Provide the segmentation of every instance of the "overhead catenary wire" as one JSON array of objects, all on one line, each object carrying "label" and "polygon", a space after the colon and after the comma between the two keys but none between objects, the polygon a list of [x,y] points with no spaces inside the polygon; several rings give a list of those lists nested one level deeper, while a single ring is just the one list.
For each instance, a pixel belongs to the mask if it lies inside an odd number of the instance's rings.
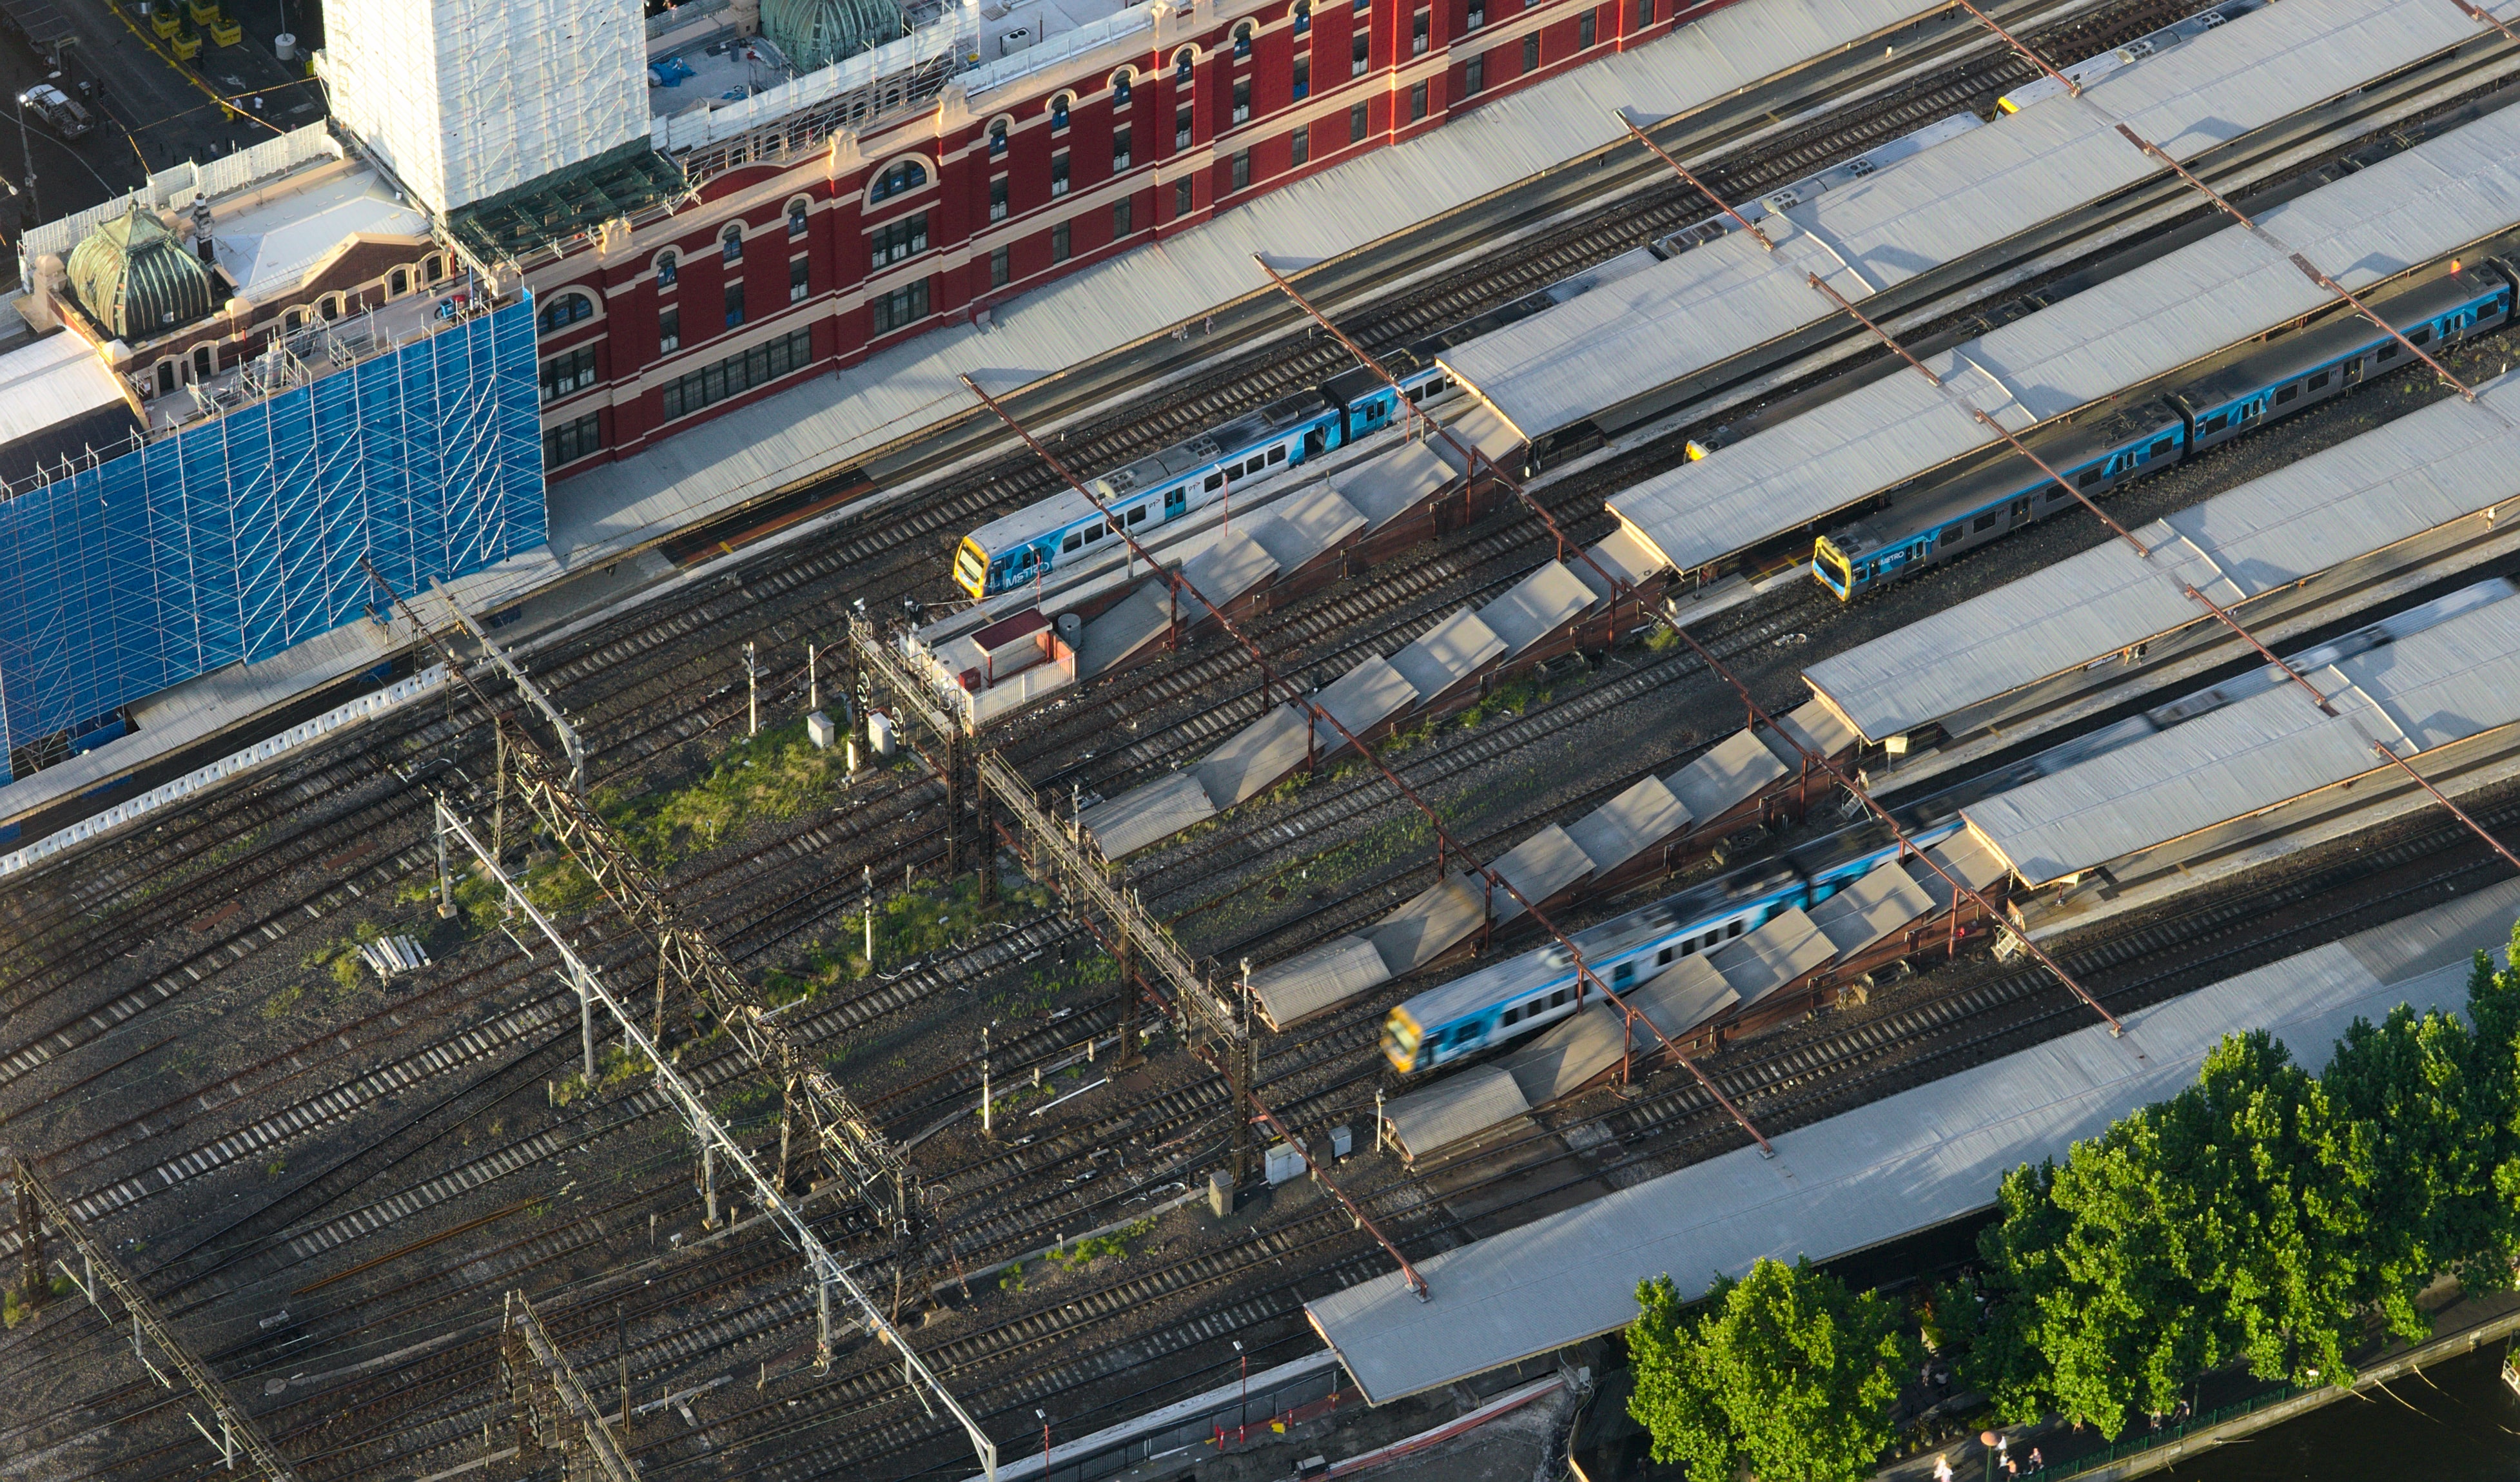
[{"label": "overhead catenary wire", "polygon": [[1609,991],[1586,963],[1579,948],[1545,913],[1492,867],[1461,850],[1438,813],[1347,726],[1279,674],[1260,646],[1177,569],[1164,567],[1081,479],[966,375],[965,383],[1076,491],[1103,515],[1108,525],[1137,557],[1144,559],[1176,595],[1187,594],[1252,656],[1270,690],[1283,685],[1291,704],[1331,728],[1372,765],[1399,793],[1427,819],[1439,844],[1439,860],[1458,855],[1472,860],[1473,871],[1493,889],[1504,889],[1568,955],[1578,976],[1579,1009],[1583,985],[1590,983],[1622,1014],[1629,1029],[1642,1022],[1674,1057],[1688,1065],[1702,1085],[1770,1158],[1775,1152],[1764,1135],[1660,1028]]}]

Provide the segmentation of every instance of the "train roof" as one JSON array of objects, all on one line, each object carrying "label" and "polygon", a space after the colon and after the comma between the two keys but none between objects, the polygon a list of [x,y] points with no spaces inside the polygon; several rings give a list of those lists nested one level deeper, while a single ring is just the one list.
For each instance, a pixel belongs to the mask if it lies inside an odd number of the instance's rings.
[{"label": "train roof", "polygon": [[1815,273],[1856,302],[2155,175],[2159,167],[2115,134],[2116,117],[2182,159],[2475,37],[2475,23],[2452,7],[2410,6],[2392,0],[2284,0],[2102,79],[2086,90],[2090,104],[2055,98],[1934,147],[1895,167],[1770,217],[1765,229],[1778,248],[1773,257],[1744,234],[1732,234],[1441,356],[1442,363],[1492,404],[1528,439],[1594,419],[1616,430],[1616,408],[1752,348],[1831,316],[1834,310],[1802,280]]},{"label": "train roof", "polygon": [[2389,766],[2375,754],[2375,744],[2411,757],[2520,721],[2520,601],[2480,606],[2386,645],[2344,656],[2310,673],[2335,713],[2324,713],[2290,685],[2273,686],[1963,809],[1974,833],[1995,849],[2018,877],[2034,887],[2100,867],[2229,820],[2249,816]]},{"label": "train roof", "polygon": [[[1923,359],[1951,391],[2016,433],[2152,380],[2336,302],[2283,254],[2235,224],[1972,340]],[[1688,570],[1796,529],[2001,440],[1918,375],[1889,376],[1611,497],[1612,511],[1677,569]],[[2506,110],[2257,215],[2260,225],[2357,291],[2520,223],[2520,110]]]},{"label": "train roof", "polygon": [[[1795,882],[1795,873],[1779,860],[1742,870],[1677,893],[1572,934],[1572,939],[1590,963],[1599,955],[1653,937],[1685,921],[1732,906],[1747,904]],[[1405,1007],[1423,1028],[1488,1006],[1525,981],[1538,982],[1564,969],[1563,950],[1552,943],[1487,966],[1413,997]]]},{"label": "train roof", "polygon": [[2135,531],[2138,541],[2169,559],[2150,563],[2117,541],[2100,545],[1806,668],[1805,679],[1823,699],[1872,741],[1904,733],[2208,618],[2165,575],[2174,573],[2233,608],[2329,567],[2389,547],[2520,494],[2520,377],[2504,376],[2479,387],[2479,405],[2455,398],[2440,401]]},{"label": "train roof", "polygon": [[2503,882],[2426,913],[2307,951],[2129,1014],[2124,1036],[2098,1023],[1773,1137],[1773,1149],[1743,1146],[1418,1261],[1426,1296],[1393,1271],[1306,1302],[1308,1315],[1372,1403],[1379,1405],[1566,1348],[1634,1321],[1637,1282],[1669,1273],[1695,1283],[1711,1273],[1744,1276],[1756,1259],[1828,1259],[1944,1224],[1991,1205],[2004,1177],[2025,1163],[2058,1157],[2119,1117],[2192,1084],[2198,1065],[2233,1027],[2267,1028],[2313,1065],[2357,1017],[2377,1022],[2394,1005],[2456,1006],[2475,952],[2502,953],[2520,901],[2520,883]]},{"label": "train roof", "polygon": [[986,522],[969,534],[992,557],[1093,515],[1096,508],[1091,500],[1071,489],[1044,499],[1013,513]]}]

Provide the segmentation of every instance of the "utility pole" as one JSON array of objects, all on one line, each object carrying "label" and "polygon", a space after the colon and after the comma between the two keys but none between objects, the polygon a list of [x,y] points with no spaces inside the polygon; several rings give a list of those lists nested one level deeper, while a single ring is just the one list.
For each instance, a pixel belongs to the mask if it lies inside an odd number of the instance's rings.
[{"label": "utility pole", "polygon": [[981,1051],[980,1059],[981,1085],[981,1116],[984,1138],[993,1137],[993,1100],[990,1055],[990,1026],[985,1024],[981,1028]]},{"label": "utility pole", "polygon": [[743,651],[747,686],[748,737],[758,736],[758,702],[757,686],[758,674],[754,642],[746,641]]},{"label": "utility pole", "polygon": [[28,209],[26,227],[38,224],[44,220],[36,191],[37,174],[30,147],[28,130],[25,119],[24,96],[22,92],[17,98],[18,119]]},{"label": "utility pole", "polygon": [[547,1448],[562,1452],[562,1475],[570,1482],[599,1476],[607,1482],[637,1482],[638,1471],[602,1411],[597,1407],[521,1290],[509,1291],[501,1336],[500,1375],[513,1411],[518,1440],[513,1474],[521,1475],[538,1466]]},{"label": "utility pole", "polygon": [[809,712],[821,710],[817,662],[817,645],[808,642],[809,701],[808,706]]},{"label": "utility pole", "polygon": [[[122,1307],[130,1323],[133,1353],[162,1388],[174,1389],[178,1377],[209,1412],[217,1433],[187,1408],[186,1416],[202,1438],[218,1449],[229,1471],[242,1456],[270,1482],[296,1482],[296,1474],[256,1423],[229,1395],[224,1386],[178,1341],[143,1291],[91,1236],[72,1210],[40,1179],[31,1162],[22,1157],[13,1160],[23,1238],[31,1246],[37,1223],[48,1220],[69,1242],[81,1261],[84,1275],[60,1262],[62,1271],[103,1314],[109,1294]],[[155,1348],[176,1372],[172,1378],[149,1359],[147,1348]]]}]

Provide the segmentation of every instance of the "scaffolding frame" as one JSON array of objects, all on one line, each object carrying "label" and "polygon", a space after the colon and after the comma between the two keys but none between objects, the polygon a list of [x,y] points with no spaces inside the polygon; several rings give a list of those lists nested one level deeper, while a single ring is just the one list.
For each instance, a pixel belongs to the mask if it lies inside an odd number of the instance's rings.
[{"label": "scaffolding frame", "polygon": [[144,1344],[155,1347],[208,1411],[218,1428],[216,1436],[188,1406],[186,1415],[196,1430],[220,1453],[226,1469],[234,1471],[241,1456],[272,1482],[296,1482],[296,1473],[257,1424],[228,1394],[224,1385],[196,1359],[167,1326],[152,1301],[92,1237],[72,1209],[50,1188],[27,1157],[12,1159],[20,1206],[22,1257],[29,1282],[41,1274],[41,1222],[48,1221],[68,1239],[83,1268],[75,1272],[65,1260],[54,1263],[103,1316],[106,1294],[115,1298],[131,1321],[133,1354],[161,1388],[174,1389],[177,1382],[149,1359]]}]

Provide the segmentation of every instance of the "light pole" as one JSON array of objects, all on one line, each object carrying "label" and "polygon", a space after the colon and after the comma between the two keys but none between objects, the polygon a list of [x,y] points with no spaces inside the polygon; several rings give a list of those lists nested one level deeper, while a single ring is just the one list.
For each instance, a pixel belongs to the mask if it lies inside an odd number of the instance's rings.
[{"label": "light pole", "polygon": [[22,91],[17,97],[17,118],[21,140],[22,158],[28,204],[28,225],[39,223],[43,220],[36,189],[37,177],[29,141],[29,135],[25,119],[25,94]]},{"label": "light pole", "polygon": [[1235,1340],[1233,1345],[1237,1353],[1240,1371],[1238,1408],[1238,1446],[1243,1444],[1247,1438],[1247,1355],[1240,1340]]},{"label": "light pole", "polygon": [[1051,1443],[1051,1426],[1044,1410],[1036,1408],[1036,1416],[1043,1421],[1044,1449],[1044,1475],[1047,1476],[1050,1462]]}]

